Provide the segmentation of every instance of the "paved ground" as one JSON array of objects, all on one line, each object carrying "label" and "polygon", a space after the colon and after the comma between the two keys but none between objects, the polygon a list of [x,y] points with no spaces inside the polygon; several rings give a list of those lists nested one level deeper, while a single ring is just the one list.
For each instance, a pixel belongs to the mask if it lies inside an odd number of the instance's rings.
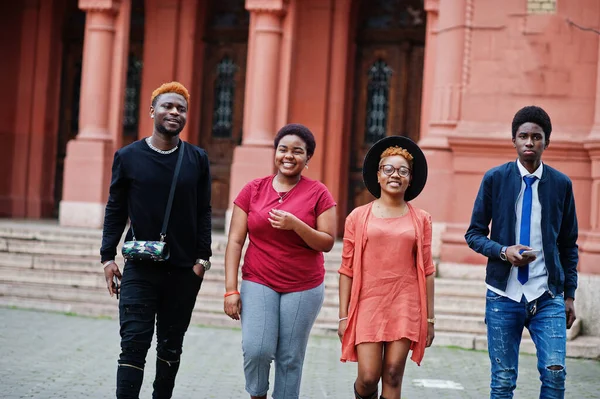
[{"label": "paved ground", "polygon": [[[59,314],[0,308],[0,397],[5,399],[22,398],[42,398],[94,399],[114,397],[115,369],[119,348],[118,325],[116,320],[86,318]],[[183,360],[173,399],[204,398],[248,398],[243,390],[241,331],[193,326],[186,337]],[[409,361],[404,381],[403,398],[473,398],[480,399],[488,396],[488,359],[486,353],[450,348],[433,347],[427,351],[421,368]],[[339,399],[352,398],[351,388],[356,372],[356,365],[339,363],[339,342],[333,338],[311,337],[304,370],[301,398],[317,399],[334,398]],[[568,359],[567,398],[600,398],[600,362],[587,360]],[[534,356],[523,355],[521,359],[521,373],[515,398],[538,398],[539,384]],[[150,398],[155,356],[151,348],[142,398]]]}]

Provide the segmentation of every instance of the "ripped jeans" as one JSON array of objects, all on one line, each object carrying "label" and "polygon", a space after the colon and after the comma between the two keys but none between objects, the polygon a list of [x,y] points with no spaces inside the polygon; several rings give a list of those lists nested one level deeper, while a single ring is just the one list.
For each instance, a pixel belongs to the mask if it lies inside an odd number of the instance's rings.
[{"label": "ripped jeans", "polygon": [[121,283],[119,310],[121,345],[121,353],[118,362],[116,398],[121,399],[138,399],[142,383],[147,352],[151,345],[156,320],[157,346],[156,374],[153,386],[153,399],[167,399],[171,397],[182,351],[183,339],[189,325],[193,308],[203,279],[198,277],[191,268],[180,268],[158,263],[147,263],[143,264],[128,262],[125,266]]},{"label": "ripped jeans", "polygon": [[553,297],[551,293],[547,292],[537,299],[527,304],[524,297],[520,303],[487,290],[486,299],[486,316],[488,344],[488,350],[491,363],[491,399],[508,399],[513,398],[513,392],[516,387],[518,368],[519,348],[524,326],[528,329],[537,351],[537,365],[541,382],[540,399],[564,399],[566,372],[565,364],[566,342],[566,320],[564,299],[562,295],[557,295]]}]

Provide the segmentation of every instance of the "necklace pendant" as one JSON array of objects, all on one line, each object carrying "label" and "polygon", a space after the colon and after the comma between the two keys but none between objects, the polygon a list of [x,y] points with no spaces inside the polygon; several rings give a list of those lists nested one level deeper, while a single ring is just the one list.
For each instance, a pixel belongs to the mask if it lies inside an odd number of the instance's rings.
[{"label": "necklace pendant", "polygon": [[283,199],[281,197],[278,201],[279,203],[283,203]]}]

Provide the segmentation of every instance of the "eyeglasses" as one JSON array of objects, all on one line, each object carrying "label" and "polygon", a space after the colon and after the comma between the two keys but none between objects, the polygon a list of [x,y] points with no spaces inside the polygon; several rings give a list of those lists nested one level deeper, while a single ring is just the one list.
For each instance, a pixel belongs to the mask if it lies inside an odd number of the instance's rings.
[{"label": "eyeglasses", "polygon": [[412,171],[408,168],[404,167],[396,168],[393,165],[387,164],[383,165],[381,165],[379,169],[387,176],[391,176],[397,171],[399,176],[404,177],[408,177]]}]

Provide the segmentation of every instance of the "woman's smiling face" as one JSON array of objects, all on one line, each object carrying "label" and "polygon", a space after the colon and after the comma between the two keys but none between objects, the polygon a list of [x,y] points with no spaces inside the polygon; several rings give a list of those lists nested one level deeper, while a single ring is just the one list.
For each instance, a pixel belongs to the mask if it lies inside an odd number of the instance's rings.
[{"label": "woman's smiling face", "polygon": [[290,134],[281,138],[277,147],[275,154],[275,164],[279,172],[284,176],[291,177],[301,174],[307,163],[308,159],[306,144],[298,135]]},{"label": "woman's smiling face", "polygon": [[[380,185],[382,194],[386,193],[387,195],[394,196],[401,195],[403,196],[411,181],[410,165],[407,159],[399,155],[392,156],[389,156],[382,159],[379,164],[379,169],[377,173],[378,181]],[[401,176],[402,171],[409,171],[408,176]],[[384,173],[384,169],[392,170],[391,175]]]}]

